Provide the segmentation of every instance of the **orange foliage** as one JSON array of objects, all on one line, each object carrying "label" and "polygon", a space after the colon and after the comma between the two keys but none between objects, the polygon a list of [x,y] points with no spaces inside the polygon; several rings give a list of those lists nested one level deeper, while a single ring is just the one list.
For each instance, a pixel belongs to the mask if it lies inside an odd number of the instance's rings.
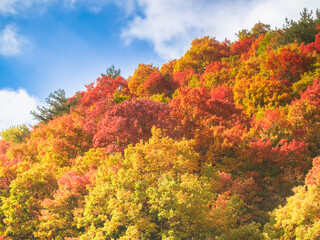
[{"label": "orange foliage", "polygon": [[214,38],[204,37],[199,39],[195,39],[191,44],[191,48],[187,51],[185,55],[177,61],[173,72],[179,72],[183,71],[187,69],[193,69],[197,73],[203,73],[206,66],[210,64],[210,62],[219,60],[224,57],[228,57],[230,54],[230,43],[227,39],[221,43]]},{"label": "orange foliage", "polygon": [[231,51],[232,55],[240,55],[238,56],[246,55],[246,54],[250,49],[252,45],[255,40],[253,37],[251,38],[245,38],[241,40],[234,42],[231,46]]},{"label": "orange foliage", "polygon": [[150,77],[152,73],[154,73],[158,71],[158,68],[154,66],[152,65],[154,64],[139,64],[132,77],[129,77],[128,82],[128,86],[130,90],[131,93],[137,96],[144,96],[144,89],[143,85],[146,80]]},{"label": "orange foliage", "polygon": [[[239,41],[232,43],[228,41],[219,42],[215,38],[205,37],[193,41],[190,48],[181,59],[170,61],[159,68],[151,64],[139,64],[133,75],[126,80],[120,76],[114,79],[104,75],[68,100],[70,104],[74,99],[76,104],[69,113],[33,127],[21,142],[0,141],[0,239],[7,239],[7,235],[16,239],[89,239],[94,238],[159,239],[164,238],[189,239],[247,239],[251,236],[261,239],[261,225],[266,222],[268,212],[285,202],[293,187],[304,183],[315,191],[320,185],[320,86],[318,62],[320,51],[320,33],[316,35],[314,42],[306,45],[293,43],[280,46],[279,32],[270,31],[269,25],[259,23],[250,31],[244,30],[239,33]],[[300,188],[298,197],[302,199],[308,191]],[[305,179],[313,159],[313,166]]]}]

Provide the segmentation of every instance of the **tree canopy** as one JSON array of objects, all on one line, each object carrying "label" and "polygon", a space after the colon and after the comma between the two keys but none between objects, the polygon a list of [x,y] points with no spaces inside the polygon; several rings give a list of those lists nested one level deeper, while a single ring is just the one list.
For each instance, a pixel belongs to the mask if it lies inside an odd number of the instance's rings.
[{"label": "tree canopy", "polygon": [[209,36],[193,40],[189,49],[181,58],[172,60],[159,67],[142,62],[127,80],[120,76],[120,70],[113,65],[100,77],[70,98],[60,89],[50,94],[46,100],[47,104],[31,114],[41,123],[29,129],[26,125],[14,126],[0,132],[0,239],[14,240],[27,239],[64,239],[68,240],[101,239],[228,239],[234,240],[307,239],[320,239],[320,233],[320,62],[320,34],[316,28],[319,20],[319,10],[314,18],[306,8],[297,22],[287,20],[283,29],[271,29],[269,25],[259,22],[249,30],[241,30],[235,43],[227,40],[221,42]]}]

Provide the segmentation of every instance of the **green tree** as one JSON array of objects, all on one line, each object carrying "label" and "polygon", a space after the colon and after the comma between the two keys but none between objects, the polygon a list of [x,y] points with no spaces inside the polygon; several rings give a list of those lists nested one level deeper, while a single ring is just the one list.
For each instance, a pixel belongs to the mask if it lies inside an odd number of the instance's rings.
[{"label": "green tree", "polygon": [[111,65],[108,69],[107,67],[106,74],[101,74],[101,76],[108,76],[113,79],[116,79],[119,75],[120,77],[121,71],[120,69],[115,69],[115,65]]},{"label": "green tree", "polygon": [[45,101],[47,104],[47,106],[37,106],[37,111],[31,111],[32,116],[33,115],[34,119],[40,122],[44,122],[46,123],[53,119],[53,117],[61,116],[66,113],[70,113],[70,108],[76,104],[76,99],[73,99],[73,101],[69,102],[67,97],[65,95],[65,91],[61,89],[59,89],[49,94],[48,99],[47,97]]},{"label": "green tree", "polygon": [[318,30],[317,29],[317,25],[320,24],[320,12],[318,8],[315,13],[315,19],[313,16],[313,11],[308,11],[307,8],[303,8],[305,9],[300,13],[300,18],[298,21],[288,20],[286,17],[286,24],[285,24],[283,29],[284,33],[283,43],[286,44],[291,43],[295,41],[297,41],[299,44],[303,42],[306,44],[310,43],[315,41],[315,35],[320,31]]},{"label": "green tree", "polygon": [[248,39],[252,38],[257,39],[260,35],[265,34],[267,34],[270,30],[270,25],[262,23],[260,21],[254,25],[251,29],[252,30],[243,29],[237,33],[236,32],[236,36],[240,39],[238,40],[241,41],[246,38]]}]

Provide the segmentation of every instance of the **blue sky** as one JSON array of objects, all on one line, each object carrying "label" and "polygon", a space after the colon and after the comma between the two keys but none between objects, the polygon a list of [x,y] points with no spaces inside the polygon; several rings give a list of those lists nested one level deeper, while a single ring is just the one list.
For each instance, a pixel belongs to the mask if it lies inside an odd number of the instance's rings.
[{"label": "blue sky", "polygon": [[259,21],[270,24],[274,27],[282,27],[285,17],[296,20],[304,7],[316,10],[318,0],[234,0],[228,1],[214,0],[63,0],[0,0],[0,130],[18,124],[33,123],[29,111],[42,104],[49,93],[60,88],[64,89],[69,97],[77,91],[84,90],[84,85],[92,82],[112,64],[121,69],[122,74],[125,78],[132,74],[139,63],[152,63],[159,66],[171,59],[178,58],[188,49],[191,42],[195,37],[211,36],[223,41],[225,37],[235,41],[235,32],[245,28],[250,28]]}]

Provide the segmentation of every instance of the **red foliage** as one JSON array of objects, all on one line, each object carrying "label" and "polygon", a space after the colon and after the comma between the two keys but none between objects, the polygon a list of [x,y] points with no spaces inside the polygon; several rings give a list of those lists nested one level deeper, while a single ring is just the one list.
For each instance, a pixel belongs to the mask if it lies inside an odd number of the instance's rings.
[{"label": "red foliage", "polygon": [[284,110],[280,110],[278,108],[274,109],[269,109],[265,111],[264,116],[260,119],[255,121],[255,128],[258,133],[262,136],[272,138],[273,144],[277,144],[281,139],[289,139],[304,140],[306,135],[305,129],[296,126],[292,123],[292,119],[288,118],[288,117]]},{"label": "red foliage", "polygon": [[239,56],[247,54],[247,53],[250,49],[252,45],[255,41],[256,40],[252,37],[253,38],[245,38],[242,40],[234,42],[231,46],[231,51],[232,55],[239,55]]},{"label": "red foliage", "polygon": [[307,53],[311,53],[316,52],[318,55],[320,52],[320,33],[318,33],[315,37],[315,41],[306,45],[303,42],[300,47],[303,51]]},{"label": "red foliage", "polygon": [[137,144],[140,140],[145,141],[151,137],[151,128],[154,126],[158,128],[171,129],[173,125],[173,123],[170,117],[169,110],[165,104],[145,99],[138,99],[140,100],[126,101],[109,109],[108,110],[99,124],[97,133],[94,136],[94,147],[107,147],[108,152],[122,151],[129,144]]},{"label": "red foliage", "polygon": [[[84,196],[88,194],[88,187],[91,186],[91,182],[89,178],[85,175],[80,175],[73,170],[66,173],[58,180],[58,185],[59,187],[53,195],[53,199],[49,198],[45,198],[41,203],[44,208],[48,209],[56,207],[61,208],[63,207],[65,209],[60,209],[60,211],[71,211],[82,203]],[[42,210],[42,216],[49,214]]]},{"label": "red foliage", "polygon": [[291,113],[291,117],[295,119],[299,124],[303,123],[303,127],[311,126],[312,125],[316,126],[315,123],[318,122],[320,111],[320,82],[318,78],[316,78],[313,83],[313,85],[308,86],[308,87],[303,93],[299,93],[301,94],[301,98],[292,102],[290,107]]},{"label": "red foliage", "polygon": [[222,68],[222,67],[226,65],[224,64],[220,61],[212,61],[208,66],[207,64],[204,74],[210,72],[218,73]]},{"label": "red foliage", "polygon": [[114,104],[114,94],[118,91],[128,94],[128,88],[127,83],[124,78],[119,76],[115,79],[113,79],[108,76],[103,76],[100,78],[98,78],[96,84],[92,83],[86,86],[87,90],[76,94],[74,97],[75,98],[79,97],[80,99],[74,110],[78,113],[84,116],[86,120],[84,126],[85,130],[93,134],[96,130],[97,124],[100,120],[101,116],[106,112],[108,107]]},{"label": "red foliage", "polygon": [[216,191],[218,192],[216,193],[222,194],[226,192],[228,192],[232,194],[238,194],[248,205],[260,203],[262,199],[261,198],[257,196],[257,192],[261,190],[258,185],[252,177],[241,180],[239,179],[233,179],[231,174],[223,172],[219,173],[219,178],[216,183],[217,187]]},{"label": "red foliage", "polygon": [[59,189],[56,194],[61,194],[64,192],[62,191],[67,191],[72,195],[84,195],[88,193],[88,189],[87,188],[91,183],[88,177],[84,175],[80,175],[76,173],[76,172],[72,170],[72,171],[65,173],[58,181]]},{"label": "red foliage", "polygon": [[266,130],[271,128],[275,125],[278,125],[282,127],[283,128],[287,127],[289,123],[284,119],[285,115],[284,111],[282,111],[277,108],[275,109],[269,109],[265,111],[265,114],[263,118],[257,121],[256,120],[256,125],[259,130],[261,127],[261,131],[266,131]]},{"label": "red foliage", "polygon": [[232,85],[231,81],[230,80],[234,81],[234,73],[233,69],[234,69],[235,62],[231,61],[232,62],[227,62],[215,61],[206,66],[204,73],[201,76],[201,80],[202,84],[208,87],[214,87],[221,86],[225,84]]},{"label": "red foliage", "polygon": [[4,140],[0,140],[0,154],[5,154],[10,146],[10,143],[9,143]]},{"label": "red foliage", "polygon": [[0,236],[0,240],[13,240],[11,238],[3,237],[5,236]]},{"label": "red foliage", "polygon": [[198,76],[198,74],[196,74],[195,70],[191,69],[186,69],[186,70],[179,72],[175,73],[173,76],[173,80],[177,86],[178,85],[180,87],[188,87],[188,86],[190,82],[194,76]]},{"label": "red foliage", "polygon": [[265,34],[261,34],[251,45],[251,46],[248,52],[246,53],[248,54],[244,54],[243,57],[245,59],[246,59],[250,56],[254,55],[257,51],[261,42],[262,42],[265,37]]},{"label": "red foliage", "polygon": [[294,161],[294,164],[303,167],[303,158],[305,153],[307,153],[307,148],[305,142],[293,139],[290,143],[287,139],[283,139],[280,141],[278,146],[273,147],[271,142],[268,138],[267,140],[257,139],[257,140],[249,143],[249,147],[246,153],[246,159],[252,159],[252,165],[261,165],[267,168],[274,168],[277,166],[274,164],[280,164],[282,168],[285,168],[285,164],[290,163],[292,165]]},{"label": "red foliage", "polygon": [[[76,158],[80,154],[84,153],[92,147],[92,135],[85,131],[84,126],[84,118],[74,113],[70,113],[53,119],[47,125],[41,125],[33,131],[30,137],[27,141],[27,146],[30,147],[24,150],[29,151],[29,155],[34,154],[34,157],[42,161],[49,161],[58,165],[62,166],[71,164],[70,160]],[[34,162],[37,159],[33,159]]]},{"label": "red foliage", "polygon": [[107,103],[113,99],[113,95],[115,91],[120,90],[118,89],[126,90],[127,86],[127,83],[124,78],[123,78],[119,76],[115,79],[113,79],[108,76],[103,76],[99,78],[97,78],[96,85],[92,83],[86,86],[87,90],[86,91],[81,93],[81,98],[79,104],[83,107],[90,107],[102,102],[106,104]]},{"label": "red foliage", "polygon": [[[316,78],[311,86],[308,87],[307,90],[302,93],[299,102],[304,101],[308,101],[309,104],[315,106],[320,110],[319,108],[320,106],[320,80],[317,78]],[[294,103],[296,103],[295,101]]]},{"label": "red foliage", "polygon": [[[81,237],[89,236],[101,224],[98,219],[90,217],[90,211],[109,211],[102,220],[118,218],[111,228],[120,229],[113,237],[125,236],[124,232],[116,225],[121,221],[127,232],[134,235],[133,231],[127,231],[126,219],[137,199],[139,206],[132,216],[134,221],[142,216],[141,226],[147,224],[151,230],[149,236],[157,236],[159,217],[153,218],[146,200],[156,202],[158,198],[144,192],[147,188],[152,193],[159,184],[183,183],[187,187],[196,180],[210,192],[210,206],[226,207],[219,214],[235,211],[225,219],[244,213],[245,220],[229,227],[241,231],[241,224],[249,219],[255,221],[254,217],[273,209],[275,204],[282,203],[290,193],[293,186],[301,180],[309,166],[311,158],[320,154],[320,80],[316,79],[303,93],[299,93],[317,76],[316,53],[320,53],[320,33],[316,35],[315,42],[299,46],[293,43],[283,46],[276,44],[277,39],[273,32],[268,33],[269,26],[259,23],[255,29],[231,45],[229,41],[219,42],[213,38],[206,37],[194,40],[190,49],[181,59],[171,61],[159,69],[151,64],[140,64],[128,82],[120,76],[115,79],[105,76],[86,86],[86,90],[69,99],[69,103],[76,104],[70,113],[54,119],[31,130],[31,136],[21,143],[11,144],[0,140],[0,190],[3,194],[3,210],[11,212],[11,205],[6,206],[8,196],[15,196],[14,185],[27,187],[29,192],[21,192],[37,198],[36,220],[33,227],[44,232],[53,229],[49,238],[58,237],[54,231],[63,232],[69,228]],[[157,168],[152,161],[159,162],[157,154],[149,158],[140,154],[138,170],[132,161],[142,148],[129,148],[124,159],[120,155],[112,156],[108,153],[118,152],[123,153],[128,145],[147,141],[151,136],[153,127],[160,128],[163,134],[157,137],[168,135],[175,139],[186,138],[191,140],[177,141],[188,153],[179,151],[179,159],[187,159],[191,165],[186,167],[187,171],[180,169],[181,174],[170,176],[160,170],[160,182],[151,174],[143,176],[138,174]],[[49,192],[34,177],[38,170],[32,166],[52,167],[53,175],[48,179]],[[320,157],[314,159],[313,166],[306,178],[306,184],[320,185]],[[93,185],[101,180],[101,187],[120,176],[129,176],[125,181],[118,180],[100,196]],[[158,143],[150,139],[149,149],[161,153]],[[1,229],[14,224],[6,214]],[[155,203],[151,210],[162,211],[163,206]],[[31,168],[30,179],[24,179],[24,171]],[[164,144],[176,144],[174,140],[165,138]],[[164,164],[166,169],[171,169],[172,158],[168,158],[170,163]],[[131,181],[130,175],[135,175],[140,182]],[[138,198],[130,198],[132,194],[144,193]],[[210,220],[213,212],[209,212],[204,221]],[[15,215],[23,214],[18,205]],[[302,96],[288,107],[294,97]],[[152,101],[148,97],[168,103]],[[171,197],[182,197],[172,192]],[[112,204],[118,205],[112,211]],[[256,218],[260,223],[266,220]],[[90,203],[97,204],[92,209]],[[101,202],[101,196],[107,200]],[[219,197],[214,202],[214,195]],[[102,175],[111,171],[106,177]]]},{"label": "red foliage", "polygon": [[150,76],[143,84],[143,89],[145,93],[146,91],[146,95],[150,96],[156,94],[160,94],[164,93],[166,96],[170,96],[174,91],[176,88],[175,84],[172,82],[171,82],[164,76],[159,72],[155,72],[150,75]]},{"label": "red foliage", "polygon": [[[247,177],[251,176],[262,186],[266,184],[266,181],[273,181],[275,185],[278,180],[279,185],[280,182],[288,184],[292,187],[292,180],[298,176],[302,176],[308,167],[309,163],[307,144],[303,141],[298,141],[294,139],[290,141],[283,139],[274,147],[269,139],[264,140],[260,139],[256,139],[255,141],[250,141],[247,150],[242,150],[239,154],[238,159],[241,161],[237,164],[239,169],[235,171],[242,171],[247,172]],[[284,176],[283,172],[287,173]]]},{"label": "red foliage", "polygon": [[269,160],[272,160],[274,156],[274,152],[272,150],[272,144],[269,140],[265,141],[258,139],[258,140],[254,142],[250,142],[249,145],[248,153],[250,157],[249,159],[252,159],[252,165],[264,163],[271,164]]},{"label": "red foliage", "polygon": [[211,98],[214,99],[218,99],[222,101],[229,101],[231,104],[233,101],[233,89],[229,87],[225,86],[220,86],[222,87],[212,88],[211,91]]},{"label": "red foliage", "polygon": [[272,50],[268,52],[268,58],[266,59],[266,63],[265,67],[273,72],[273,76],[277,79],[282,80],[284,84],[292,83],[300,79],[301,75],[309,70],[311,65],[314,61],[314,58],[308,56],[307,53],[300,51],[295,45],[289,46],[291,45],[281,48],[276,51]]},{"label": "red foliage", "polygon": [[171,116],[180,123],[181,130],[187,138],[192,138],[195,131],[202,129],[201,125],[206,127],[222,125],[229,127],[236,125],[239,122],[244,122],[241,110],[236,108],[233,102],[230,101],[232,92],[228,88],[224,87],[210,90],[204,87],[197,88],[181,88],[179,91],[179,95],[170,102]]},{"label": "red foliage", "polygon": [[6,155],[0,154],[0,189],[3,189],[1,190],[8,188],[11,182],[11,181],[15,179],[17,174],[16,169],[19,162],[19,160],[18,159],[10,160]]}]

